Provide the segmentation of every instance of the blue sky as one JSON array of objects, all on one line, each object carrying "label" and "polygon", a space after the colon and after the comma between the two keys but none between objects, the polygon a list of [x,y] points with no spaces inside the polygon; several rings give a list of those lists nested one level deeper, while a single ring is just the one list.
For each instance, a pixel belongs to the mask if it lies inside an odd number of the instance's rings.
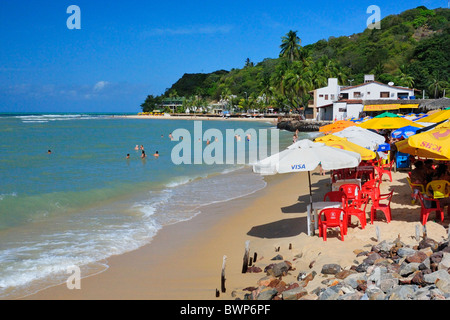
[{"label": "blue sky", "polygon": [[[126,1],[44,0],[0,0],[0,112],[140,112],[140,105],[148,94],[160,95],[185,73],[206,73],[221,69],[242,68],[247,57],[256,63],[266,58],[278,58],[281,37],[291,30],[297,30],[303,46],[322,39],[362,32],[370,15],[366,12],[369,5],[376,5],[381,9],[381,18],[423,5],[430,9],[448,6],[448,0],[431,1],[332,1],[326,0],[306,1],[240,0],[177,1],[131,0]],[[66,22],[71,15],[66,10],[71,5],[77,5],[81,12],[81,29],[68,30]]]}]

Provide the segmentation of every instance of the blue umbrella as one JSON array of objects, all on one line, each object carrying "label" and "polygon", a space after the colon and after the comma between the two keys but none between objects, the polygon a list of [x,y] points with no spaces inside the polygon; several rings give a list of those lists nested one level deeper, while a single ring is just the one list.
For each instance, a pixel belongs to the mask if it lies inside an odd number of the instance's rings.
[{"label": "blue umbrella", "polygon": [[410,126],[406,126],[401,128],[394,130],[391,135],[393,139],[394,138],[398,138],[403,137],[406,139],[415,134],[417,133],[415,132],[421,128]]}]

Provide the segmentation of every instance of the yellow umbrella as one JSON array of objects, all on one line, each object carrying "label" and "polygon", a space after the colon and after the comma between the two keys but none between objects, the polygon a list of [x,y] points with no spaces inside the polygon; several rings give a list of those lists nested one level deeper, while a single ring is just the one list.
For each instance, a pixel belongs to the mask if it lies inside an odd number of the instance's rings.
[{"label": "yellow umbrella", "polygon": [[420,122],[425,122],[436,123],[445,120],[450,119],[450,110],[443,110],[436,112],[426,117],[420,119]]},{"label": "yellow umbrella", "polygon": [[369,120],[357,125],[358,126],[367,129],[396,129],[407,126],[413,126],[417,127],[422,128],[423,126],[410,120],[404,118],[398,117],[393,118],[391,117],[383,117],[381,118],[373,118]]},{"label": "yellow umbrella", "polygon": [[395,143],[399,152],[407,153],[421,157],[439,160],[450,160],[450,128],[439,128],[414,135],[405,140]]},{"label": "yellow umbrella", "polygon": [[350,126],[356,125],[355,124],[355,123],[351,121],[343,120],[339,120],[339,121],[323,126],[319,128],[319,132],[327,133],[331,133],[340,131]]},{"label": "yellow umbrella", "polygon": [[351,142],[346,139],[348,138],[339,137],[331,134],[329,135],[317,138],[313,141],[323,143],[328,146],[355,152],[361,155],[361,160],[370,160],[376,158],[376,153],[357,144]]}]

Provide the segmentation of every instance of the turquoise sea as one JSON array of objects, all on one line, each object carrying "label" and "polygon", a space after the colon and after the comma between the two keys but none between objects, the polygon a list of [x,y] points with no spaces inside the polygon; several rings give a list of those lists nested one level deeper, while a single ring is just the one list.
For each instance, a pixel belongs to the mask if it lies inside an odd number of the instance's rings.
[{"label": "turquoise sea", "polygon": [[[151,242],[156,233],[167,225],[190,219],[199,213],[203,206],[217,202],[226,201],[252,193],[266,186],[261,176],[253,174],[248,164],[173,164],[170,154],[179,141],[171,141],[169,134],[181,128],[193,133],[194,121],[178,120],[127,119],[107,114],[48,114],[0,114],[0,298],[7,299],[23,296],[51,285],[65,282],[68,277],[68,268],[74,265],[79,266],[84,276],[103,271],[108,267],[106,261],[108,257],[136,249]],[[274,127],[268,123],[225,120],[221,121],[202,121],[203,131],[212,128],[220,130],[225,138],[226,129],[269,129]],[[280,150],[292,142],[292,132],[279,132]],[[141,160],[141,150],[135,150],[136,145],[143,145],[147,156]],[[157,159],[153,155],[156,150],[160,155]],[[205,148],[206,141],[198,142]]]}]

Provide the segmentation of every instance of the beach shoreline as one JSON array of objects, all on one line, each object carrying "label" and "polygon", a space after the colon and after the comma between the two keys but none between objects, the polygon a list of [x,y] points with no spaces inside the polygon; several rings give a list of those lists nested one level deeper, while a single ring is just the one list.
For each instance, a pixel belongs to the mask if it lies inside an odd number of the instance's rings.
[{"label": "beach shoreline", "polygon": [[[306,236],[306,206],[309,201],[307,173],[279,175],[266,177],[267,186],[252,194],[226,202],[214,204],[203,208],[202,213],[190,220],[165,227],[156,236],[150,244],[136,250],[108,259],[109,268],[104,272],[81,280],[81,290],[69,290],[65,284],[49,288],[24,298],[36,300],[146,299],[151,300],[227,300],[242,299],[245,293],[244,288],[257,286],[258,280],[264,277],[265,273],[241,273],[246,241],[249,241],[250,256],[257,252],[256,266],[264,266],[277,261],[270,260],[278,255],[294,263],[295,270],[282,279],[287,283],[294,281],[301,270],[315,271],[319,274],[323,264],[336,263],[346,268],[355,263],[355,251],[377,243],[376,227],[381,234],[382,239],[394,240],[398,237],[406,244],[414,243],[415,226],[419,225],[419,207],[411,205],[409,186],[404,183],[406,172],[395,172],[393,183],[385,180],[382,184],[383,193],[392,188],[397,192],[392,204],[393,220],[389,224],[382,220],[366,226],[364,230],[357,226],[349,228],[344,242],[336,234],[328,236],[327,242],[317,236]],[[329,177],[312,172],[313,201],[320,201],[325,192],[329,190]],[[448,224],[448,214],[442,225],[431,220],[427,224],[428,236],[438,242],[448,236],[444,226]],[[216,298],[216,291],[221,289],[221,271],[225,255],[226,292]],[[323,277],[318,276],[306,287],[309,292],[322,285]]]},{"label": "beach shoreline", "polygon": [[231,117],[233,118],[215,116],[201,115],[195,115],[189,116],[185,115],[181,116],[159,115],[115,115],[114,118],[133,119],[147,119],[170,120],[195,120],[199,121],[203,120],[228,121],[242,121],[265,122],[269,122],[275,124],[279,121],[277,118],[253,117],[254,118],[240,117]]}]

